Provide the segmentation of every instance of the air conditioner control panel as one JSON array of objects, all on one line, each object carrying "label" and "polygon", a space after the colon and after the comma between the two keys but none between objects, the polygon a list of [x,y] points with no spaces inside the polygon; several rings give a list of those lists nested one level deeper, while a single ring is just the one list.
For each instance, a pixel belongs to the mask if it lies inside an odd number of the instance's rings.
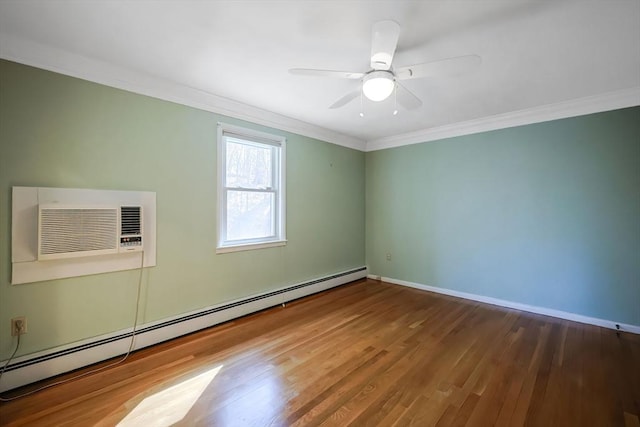
[{"label": "air conditioner control panel", "polygon": [[142,249],[142,236],[132,236],[128,237],[120,237],[120,251],[136,251]]}]

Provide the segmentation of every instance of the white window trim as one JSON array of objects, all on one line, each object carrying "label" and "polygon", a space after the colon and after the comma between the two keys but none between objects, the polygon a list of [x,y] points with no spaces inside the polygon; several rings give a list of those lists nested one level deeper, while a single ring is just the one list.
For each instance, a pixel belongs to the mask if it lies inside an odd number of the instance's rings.
[{"label": "white window trim", "polygon": [[[281,136],[219,122],[217,128],[217,225],[216,254],[282,246],[286,245],[286,138]],[[274,239],[260,239],[255,241],[247,240],[233,244],[225,243],[223,239],[223,230],[226,225],[224,216],[225,204],[224,190],[226,152],[223,138],[223,134],[232,134],[241,138],[244,137],[248,140],[271,145],[279,146],[279,158],[280,176],[277,185],[278,193],[276,220],[276,234]]]}]

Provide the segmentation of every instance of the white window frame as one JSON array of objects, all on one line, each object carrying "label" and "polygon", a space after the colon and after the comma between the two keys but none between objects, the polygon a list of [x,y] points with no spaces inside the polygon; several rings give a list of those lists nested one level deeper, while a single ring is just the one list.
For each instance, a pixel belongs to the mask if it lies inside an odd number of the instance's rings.
[{"label": "white window frame", "polygon": [[[216,253],[224,253],[273,247],[286,245],[286,160],[286,138],[281,136],[223,123],[218,123],[217,141],[217,236]],[[274,235],[264,238],[237,240],[226,240],[227,222],[227,192],[238,191],[255,191],[275,193]],[[273,187],[268,189],[260,190],[226,186],[226,136],[262,145],[268,145],[277,148],[272,159]]]}]

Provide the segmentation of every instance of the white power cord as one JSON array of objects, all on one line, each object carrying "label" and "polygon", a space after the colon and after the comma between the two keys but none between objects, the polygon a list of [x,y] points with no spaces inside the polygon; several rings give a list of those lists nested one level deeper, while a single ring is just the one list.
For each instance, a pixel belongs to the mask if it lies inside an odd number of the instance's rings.
[{"label": "white power cord", "polygon": [[[125,355],[119,360],[111,364],[83,373],[70,378],[49,384],[26,393],[9,398],[4,398],[0,397],[0,402],[7,402],[31,395],[43,390],[75,380],[115,366],[120,364],[126,360],[132,351],[134,344],[139,312],[139,307],[141,292],[144,263],[144,250],[141,253],[141,261],[138,284],[135,315],[131,339],[129,347]],[[20,346],[20,334],[18,334],[16,348],[5,364],[0,372],[0,381],[6,369],[15,356]]]}]

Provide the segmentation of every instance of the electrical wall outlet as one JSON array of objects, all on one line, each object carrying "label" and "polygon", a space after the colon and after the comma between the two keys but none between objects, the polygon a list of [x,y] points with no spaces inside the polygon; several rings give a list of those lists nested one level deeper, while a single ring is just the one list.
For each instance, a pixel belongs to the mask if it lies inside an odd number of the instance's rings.
[{"label": "electrical wall outlet", "polygon": [[16,317],[11,319],[11,335],[14,336],[25,334],[27,333],[27,322],[26,317],[22,316],[18,317]]},{"label": "electrical wall outlet", "polygon": [[386,255],[386,259],[387,261],[391,261],[391,253],[387,253]]}]

